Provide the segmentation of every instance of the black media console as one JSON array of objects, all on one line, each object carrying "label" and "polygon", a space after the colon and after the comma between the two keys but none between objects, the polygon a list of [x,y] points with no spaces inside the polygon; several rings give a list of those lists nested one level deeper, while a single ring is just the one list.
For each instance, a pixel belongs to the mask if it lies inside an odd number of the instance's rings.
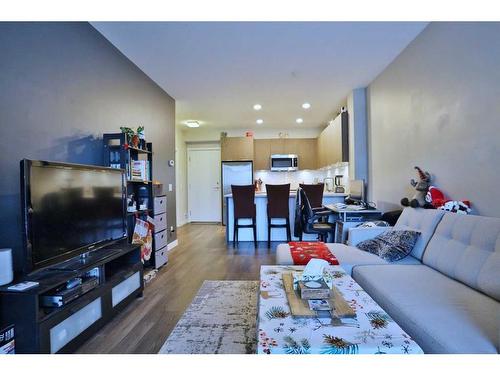
[{"label": "black media console", "polygon": [[[11,291],[4,287],[0,288],[0,320],[15,325],[15,353],[71,353],[134,299],[141,296],[144,288],[140,246],[122,241],[90,253],[86,256],[55,265],[49,270],[41,271],[17,281],[39,281],[39,286],[20,292]],[[47,301],[57,295],[69,296],[61,307],[47,307]],[[82,289],[77,289],[71,294],[65,287],[67,283],[76,279],[83,280]]]}]

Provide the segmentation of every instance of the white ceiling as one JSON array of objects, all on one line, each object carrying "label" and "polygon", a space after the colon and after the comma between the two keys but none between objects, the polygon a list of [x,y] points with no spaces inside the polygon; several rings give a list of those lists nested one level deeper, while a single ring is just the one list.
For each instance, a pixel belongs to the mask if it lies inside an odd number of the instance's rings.
[{"label": "white ceiling", "polygon": [[[176,99],[176,122],[181,125],[187,120],[199,120],[203,126],[221,129],[241,128],[245,129],[307,127],[316,128],[325,125],[339,109],[352,89],[366,86],[424,29],[427,23],[391,22],[230,22],[93,22],[93,26],[168,93]],[[307,112],[301,108],[301,103],[308,101],[312,106]],[[256,102],[264,107],[258,113],[252,108]],[[305,120],[300,126],[294,122],[299,116]],[[264,119],[264,125],[255,125],[256,118]]]}]

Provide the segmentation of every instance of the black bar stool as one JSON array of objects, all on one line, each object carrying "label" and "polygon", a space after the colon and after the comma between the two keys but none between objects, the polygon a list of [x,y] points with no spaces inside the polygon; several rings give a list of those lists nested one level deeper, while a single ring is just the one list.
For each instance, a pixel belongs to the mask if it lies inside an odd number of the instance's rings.
[{"label": "black bar stool", "polygon": [[[238,230],[241,228],[253,228],[253,232],[254,244],[257,245],[256,236],[256,216],[255,193],[255,189],[254,185],[231,185],[234,207],[233,241],[233,247],[238,239]],[[239,224],[239,219],[251,219],[252,223],[250,224]]]},{"label": "black bar stool", "polygon": [[[268,245],[270,248],[271,236],[271,228],[286,228],[287,237],[287,241],[291,242],[291,234],[289,214],[289,207],[290,185],[291,184],[271,185],[266,184],[266,189],[268,202],[267,207],[268,229]],[[286,224],[273,224],[271,219],[286,219]]]}]

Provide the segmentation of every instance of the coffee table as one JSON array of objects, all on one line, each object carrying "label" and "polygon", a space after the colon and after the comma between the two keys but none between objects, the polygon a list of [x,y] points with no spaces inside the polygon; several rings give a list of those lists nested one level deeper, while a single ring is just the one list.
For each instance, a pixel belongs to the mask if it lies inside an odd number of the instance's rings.
[{"label": "coffee table", "polygon": [[356,318],[337,319],[309,317],[305,318],[293,318],[291,314],[282,280],[282,273],[303,270],[304,266],[261,266],[260,277],[260,287],[258,313],[258,354],[383,354],[387,353],[398,354],[423,354],[422,350],[365,291],[339,266],[329,266],[325,271],[325,280],[330,286],[335,285],[349,305],[356,311]]}]

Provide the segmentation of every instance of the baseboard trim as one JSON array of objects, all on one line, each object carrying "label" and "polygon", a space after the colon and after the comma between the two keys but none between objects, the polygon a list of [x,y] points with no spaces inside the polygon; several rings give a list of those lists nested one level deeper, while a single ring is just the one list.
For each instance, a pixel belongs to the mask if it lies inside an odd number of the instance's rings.
[{"label": "baseboard trim", "polygon": [[175,227],[179,228],[189,223],[186,221],[182,221],[184,222],[177,222],[177,226]]},{"label": "baseboard trim", "polygon": [[175,248],[178,244],[178,240],[177,239],[173,241],[167,245],[167,251],[170,251]]}]

